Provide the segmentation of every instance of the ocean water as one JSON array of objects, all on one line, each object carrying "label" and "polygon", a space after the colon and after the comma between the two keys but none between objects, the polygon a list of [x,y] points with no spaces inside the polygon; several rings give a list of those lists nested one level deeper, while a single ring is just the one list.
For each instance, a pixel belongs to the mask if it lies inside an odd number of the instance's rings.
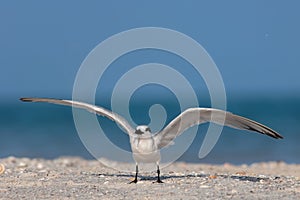
[{"label": "ocean water", "polygon": [[[227,162],[235,164],[251,163],[265,161],[284,161],[290,163],[300,163],[300,99],[292,97],[278,97],[276,98],[234,98],[228,99],[228,111],[253,119],[266,125],[277,131],[284,136],[284,140],[276,140],[269,137],[251,132],[237,130],[229,128],[224,128],[220,137],[213,150],[203,159],[198,159],[198,153],[208,125],[200,125],[197,135],[189,149],[177,160],[182,161],[200,163],[223,163]],[[20,157],[24,156],[34,158],[55,158],[61,156],[79,156],[88,159],[93,159],[93,157],[86,149],[82,143],[77,133],[73,120],[72,109],[68,107],[42,103],[25,103],[16,101],[15,103],[2,103],[0,107],[0,132],[1,136],[0,143],[0,157],[15,156]],[[108,136],[113,143],[124,149],[130,150],[128,136],[121,131],[113,122],[99,117],[98,120],[105,129],[110,129],[110,135]],[[130,111],[137,114],[132,115],[136,123],[142,123],[147,124],[149,120],[147,113],[151,102],[143,102],[139,101]],[[170,113],[167,120],[168,122],[180,112],[174,102],[165,101],[163,104]],[[209,102],[203,102],[204,106],[209,106]],[[96,103],[105,107],[110,106]]]}]

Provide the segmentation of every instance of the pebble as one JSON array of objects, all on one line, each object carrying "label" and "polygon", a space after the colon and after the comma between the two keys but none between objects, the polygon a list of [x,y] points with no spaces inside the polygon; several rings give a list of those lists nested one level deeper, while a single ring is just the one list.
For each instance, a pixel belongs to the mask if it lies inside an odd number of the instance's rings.
[{"label": "pebble", "polygon": [[24,162],[20,162],[18,166],[20,168],[26,168],[28,165]]},{"label": "pebble", "polygon": [[266,176],[265,175],[261,175],[261,174],[257,176],[260,178],[266,178]]},{"label": "pebble", "polygon": [[41,170],[42,168],[43,170],[44,166],[42,163],[38,163],[37,165],[37,169]]},{"label": "pebble", "polygon": [[205,181],[198,183],[201,184],[201,185],[207,183],[209,181]]},{"label": "pebble", "polygon": [[200,188],[210,188],[210,186],[206,185],[201,185]]},{"label": "pebble", "polygon": [[216,179],[217,177],[217,175],[210,175],[209,178],[212,179]]},{"label": "pebble", "polygon": [[244,171],[240,171],[235,173],[238,175],[246,175],[246,172]]},{"label": "pebble", "polygon": [[237,190],[233,189],[232,191],[231,189],[231,194],[237,194],[238,193]]},{"label": "pebble", "polygon": [[0,163],[0,175],[4,173],[5,171],[5,166],[4,165]]}]

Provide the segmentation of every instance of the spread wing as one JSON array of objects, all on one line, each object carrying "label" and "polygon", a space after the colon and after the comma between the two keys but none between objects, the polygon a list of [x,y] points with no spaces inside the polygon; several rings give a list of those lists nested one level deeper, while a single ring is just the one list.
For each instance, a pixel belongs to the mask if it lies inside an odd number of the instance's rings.
[{"label": "spread wing", "polygon": [[89,104],[81,102],[69,100],[54,99],[48,98],[20,98],[21,101],[28,102],[44,102],[62,105],[73,106],[71,107],[81,108],[93,113],[97,114],[101,116],[106,117],[117,123],[129,134],[130,134],[134,133],[134,129],[129,125],[128,121],[119,115],[111,111],[104,108]]},{"label": "spread wing", "polygon": [[187,129],[193,126],[208,122],[212,122],[221,125],[227,126],[238,129],[254,131],[259,133],[264,134],[277,139],[279,138],[283,138],[281,135],[268,127],[257,122],[237,115],[232,114],[232,113],[221,110],[209,108],[191,108],[186,110],[169,123],[163,130],[157,133],[154,137],[155,141],[159,148],[161,148],[171,144],[172,140],[181,134]]}]

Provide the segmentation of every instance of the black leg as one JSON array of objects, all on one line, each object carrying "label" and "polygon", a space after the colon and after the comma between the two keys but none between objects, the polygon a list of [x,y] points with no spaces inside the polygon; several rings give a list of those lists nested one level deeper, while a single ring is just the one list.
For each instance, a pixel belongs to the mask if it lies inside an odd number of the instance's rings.
[{"label": "black leg", "polygon": [[138,169],[138,165],[136,163],[136,170],[135,179],[133,181],[129,182],[129,184],[133,183],[137,183]]},{"label": "black leg", "polygon": [[159,165],[157,165],[157,175],[158,173],[157,182],[159,183],[163,183],[160,178],[160,172]]}]

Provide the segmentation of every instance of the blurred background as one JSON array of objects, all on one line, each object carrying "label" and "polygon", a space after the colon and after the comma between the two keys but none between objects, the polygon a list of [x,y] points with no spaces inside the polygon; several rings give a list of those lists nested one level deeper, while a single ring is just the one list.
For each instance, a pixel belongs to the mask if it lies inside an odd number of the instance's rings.
[{"label": "blurred background", "polygon": [[[183,33],[191,37],[203,46],[215,62],[223,78],[227,95],[228,110],[237,114],[254,119],[269,126],[283,135],[285,140],[276,140],[257,134],[225,128],[216,146],[206,158],[199,160],[198,153],[207,125],[201,126],[193,143],[179,160],[190,162],[222,163],[227,162],[238,164],[265,161],[284,161],[290,163],[300,163],[300,78],[300,50],[299,1],[261,1],[257,0],[244,2],[237,1],[210,1],[205,3],[198,1],[191,1],[179,3],[172,1],[127,2],[115,1],[104,2],[98,1],[29,1],[0,1],[0,8],[0,128],[0,157],[17,156],[52,158],[63,156],[79,156],[89,159],[93,158],[85,148],[78,137],[73,121],[71,108],[45,104],[32,104],[20,102],[19,97],[46,97],[71,99],[74,80],[81,64],[90,51],[102,41],[115,34],[129,29],[148,26],[169,28]],[[164,63],[181,69],[195,86],[200,106],[210,106],[209,94],[201,77],[197,77],[189,70],[190,66],[177,56],[154,50],[145,50],[131,53],[117,60],[107,76],[109,77],[119,73],[117,68],[122,65],[131,66],[151,62]],[[180,112],[176,99],[163,88],[154,86],[142,88],[133,95],[132,100],[134,107],[130,108],[136,123],[149,123],[147,116],[149,106],[159,102],[167,108],[169,121]],[[110,97],[114,82],[107,77],[107,82],[99,85],[96,96],[97,104],[110,109]],[[128,137],[108,120],[98,119],[103,125],[111,128],[113,142],[125,149],[129,149]],[[101,92],[101,98],[97,95]]]}]

